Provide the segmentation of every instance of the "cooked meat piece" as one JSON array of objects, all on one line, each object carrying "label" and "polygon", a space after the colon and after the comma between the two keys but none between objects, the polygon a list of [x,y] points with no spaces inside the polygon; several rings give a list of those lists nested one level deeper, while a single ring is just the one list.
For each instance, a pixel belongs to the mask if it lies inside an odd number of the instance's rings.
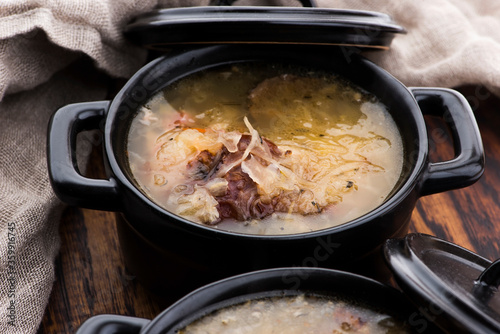
[{"label": "cooked meat piece", "polygon": [[[226,193],[222,196],[215,197],[219,203],[218,207],[221,219],[226,218],[234,218],[238,220],[259,219],[273,213],[274,211],[273,203],[268,202],[264,203],[260,197],[257,185],[248,174],[242,171],[241,162],[227,171],[223,177],[228,183]],[[238,143],[238,151],[231,153],[224,149],[220,162],[220,166],[215,167],[218,169],[222,166],[230,165],[242,158],[244,153],[250,145],[251,139],[251,135],[243,135]],[[279,157],[281,153],[275,144],[266,139],[261,138],[262,144],[267,146],[270,152],[273,157]],[[246,158],[254,157],[254,154]],[[261,159],[261,163],[267,163]]]},{"label": "cooked meat piece", "polygon": [[187,167],[188,171],[192,176],[193,180],[200,180],[205,179],[208,175],[211,169],[214,160],[214,156],[206,150],[204,150],[196,156],[196,158],[187,163]]},{"label": "cooked meat piece", "polygon": [[221,218],[234,218],[242,221],[250,219],[261,219],[273,213],[274,208],[271,202],[267,204],[263,203],[258,193],[257,186],[249,176],[241,170],[241,166],[237,166],[227,173],[225,178],[228,182],[228,190],[224,196],[215,197],[219,204],[218,207],[219,213]]}]

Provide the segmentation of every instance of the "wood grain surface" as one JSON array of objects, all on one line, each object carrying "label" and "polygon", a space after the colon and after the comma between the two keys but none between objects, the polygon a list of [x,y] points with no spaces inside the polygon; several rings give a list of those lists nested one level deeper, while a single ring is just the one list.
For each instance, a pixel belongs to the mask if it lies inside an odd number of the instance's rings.
[{"label": "wood grain surface", "polygon": [[[107,313],[133,316],[151,319],[160,313],[169,303],[157,299],[146,290],[125,268],[118,241],[115,223],[115,217],[113,213],[68,207],[64,212],[60,225],[61,245],[60,253],[56,260],[56,280],[46,312],[38,333],[74,333],[85,320],[94,315]],[[449,240],[492,260],[500,257],[500,210],[499,205],[500,175],[500,100],[492,95],[483,87],[470,86],[459,88],[471,105],[475,113],[481,133],[486,155],[486,166],[485,173],[479,181],[470,187],[424,197],[419,200],[412,216],[410,232],[422,232]],[[431,142],[431,156],[433,161],[452,158],[453,152],[449,137],[439,123],[429,120],[429,130]],[[92,176],[102,176],[101,157],[98,149],[92,153],[88,174]]]}]

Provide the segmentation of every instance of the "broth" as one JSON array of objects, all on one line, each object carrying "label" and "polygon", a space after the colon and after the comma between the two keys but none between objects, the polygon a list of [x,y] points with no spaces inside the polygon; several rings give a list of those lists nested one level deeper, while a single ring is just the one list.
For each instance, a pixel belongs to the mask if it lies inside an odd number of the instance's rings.
[{"label": "broth", "polygon": [[251,300],[245,303],[223,308],[205,316],[193,322],[178,332],[178,334],[194,334],[221,333],[255,334],[268,333],[304,334],[311,333],[315,334],[330,333],[336,334],[347,333],[396,334],[411,333],[405,324],[393,317],[383,312],[352,303],[327,297],[299,295],[298,296],[278,297]]},{"label": "broth", "polygon": [[403,144],[396,125],[385,107],[373,96],[333,75],[313,70],[282,65],[264,64],[240,64],[212,69],[194,74],[180,80],[155,96],[139,110],[130,127],[127,147],[130,170],[143,192],[158,204],[173,213],[195,222],[220,229],[252,234],[287,234],[313,231],[341,224],[356,218],[378,207],[391,192],[400,177],[403,161]]}]

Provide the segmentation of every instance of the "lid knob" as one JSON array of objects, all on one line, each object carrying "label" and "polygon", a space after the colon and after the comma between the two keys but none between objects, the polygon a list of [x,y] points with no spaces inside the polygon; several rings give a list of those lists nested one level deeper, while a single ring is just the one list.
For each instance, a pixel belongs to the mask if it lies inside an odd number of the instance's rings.
[{"label": "lid knob", "polygon": [[486,303],[491,299],[491,298],[497,291],[500,284],[500,258],[490,265],[482,272],[478,278],[474,283],[473,293],[475,297]]}]

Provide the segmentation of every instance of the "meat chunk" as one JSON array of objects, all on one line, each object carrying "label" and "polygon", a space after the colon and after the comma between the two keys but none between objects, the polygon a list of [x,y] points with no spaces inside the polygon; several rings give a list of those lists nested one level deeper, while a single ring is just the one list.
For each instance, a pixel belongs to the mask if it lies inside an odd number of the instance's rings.
[{"label": "meat chunk", "polygon": [[273,213],[274,209],[272,203],[264,203],[260,197],[257,188],[257,186],[249,176],[241,170],[241,166],[239,166],[234,168],[226,174],[225,178],[228,182],[228,190],[225,195],[216,197],[217,202],[219,203],[218,207],[219,213],[221,218],[233,218],[242,221],[250,219],[261,219]]}]

